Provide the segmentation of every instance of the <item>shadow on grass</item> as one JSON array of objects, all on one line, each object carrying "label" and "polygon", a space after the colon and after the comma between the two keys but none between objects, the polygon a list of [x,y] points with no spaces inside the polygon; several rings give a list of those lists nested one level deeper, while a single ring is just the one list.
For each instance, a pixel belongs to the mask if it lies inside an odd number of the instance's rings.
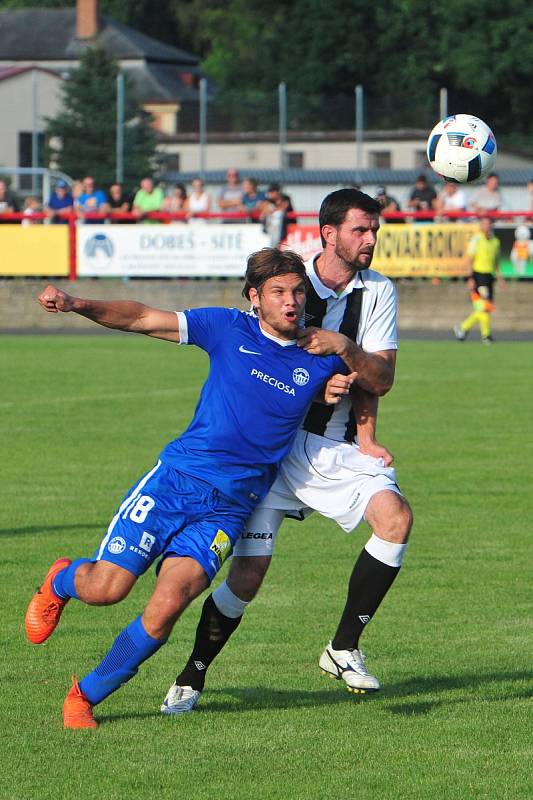
[{"label": "shadow on grass", "polygon": [[110,521],[104,522],[90,522],[78,524],[56,525],[39,525],[15,528],[0,528],[0,536],[26,535],[43,534],[52,532],[86,530],[101,530],[106,531]]},{"label": "shadow on grass", "polygon": [[[441,676],[416,678],[390,685],[378,692],[359,695],[348,693],[339,682],[338,691],[332,690],[276,690],[266,687],[247,687],[216,689],[206,689],[196,713],[239,713],[251,711],[286,710],[296,708],[307,708],[329,706],[339,706],[346,703],[366,703],[371,700],[393,714],[416,717],[426,716],[443,706],[467,702],[481,697],[484,701],[495,702],[529,698],[533,696],[533,671],[518,673],[496,673],[455,676]],[[118,714],[99,717],[102,722],[107,722],[131,719],[156,718],[162,715],[158,710],[147,712]],[[414,698],[405,702],[390,702],[409,697]],[[424,698],[424,694],[448,696]],[[489,689],[485,695],[482,690],[486,685]]]}]

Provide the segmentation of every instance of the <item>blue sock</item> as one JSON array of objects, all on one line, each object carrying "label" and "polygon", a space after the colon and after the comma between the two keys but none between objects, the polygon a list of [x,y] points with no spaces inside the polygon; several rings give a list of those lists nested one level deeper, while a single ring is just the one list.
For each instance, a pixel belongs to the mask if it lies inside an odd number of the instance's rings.
[{"label": "blue sock", "polygon": [[82,563],[91,563],[92,559],[82,558],[77,560],[57,573],[52,582],[52,588],[56,595],[63,599],[73,598],[78,600],[78,596],[75,587],[74,577],[77,569]]},{"label": "blue sock", "polygon": [[117,636],[111,648],[98,666],[80,681],[79,685],[81,690],[90,702],[94,705],[100,702],[133,677],[137,672],[139,666],[159,649],[167,641],[153,638],[146,631],[139,616]]}]

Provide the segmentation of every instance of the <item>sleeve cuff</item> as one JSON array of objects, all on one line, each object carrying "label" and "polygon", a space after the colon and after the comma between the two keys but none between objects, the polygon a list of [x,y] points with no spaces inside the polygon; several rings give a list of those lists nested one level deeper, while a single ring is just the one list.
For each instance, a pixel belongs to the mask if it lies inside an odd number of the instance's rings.
[{"label": "sleeve cuff", "polygon": [[184,312],[176,312],[178,320],[179,332],[180,340],[179,344],[184,344],[184,345],[189,343],[188,336],[188,327],[187,318]]}]

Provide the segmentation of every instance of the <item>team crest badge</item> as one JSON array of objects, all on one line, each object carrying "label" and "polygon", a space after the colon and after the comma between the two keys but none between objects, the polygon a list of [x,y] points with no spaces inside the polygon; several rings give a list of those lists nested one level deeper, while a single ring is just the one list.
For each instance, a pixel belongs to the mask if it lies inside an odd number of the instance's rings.
[{"label": "team crest badge", "polygon": [[304,368],[296,368],[293,372],[293,381],[296,385],[301,386],[305,386],[309,381],[309,375],[308,371]]}]

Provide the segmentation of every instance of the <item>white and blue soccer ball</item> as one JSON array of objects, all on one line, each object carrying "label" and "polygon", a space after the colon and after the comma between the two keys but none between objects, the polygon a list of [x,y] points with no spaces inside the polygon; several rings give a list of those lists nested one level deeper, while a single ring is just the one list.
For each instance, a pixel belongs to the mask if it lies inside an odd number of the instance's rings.
[{"label": "white and blue soccer ball", "polygon": [[477,117],[469,114],[457,114],[446,118],[438,122],[429,135],[427,143],[427,154],[430,165],[435,172],[449,182],[468,183],[484,177],[493,170],[497,154],[497,146],[495,136],[487,124]]}]

